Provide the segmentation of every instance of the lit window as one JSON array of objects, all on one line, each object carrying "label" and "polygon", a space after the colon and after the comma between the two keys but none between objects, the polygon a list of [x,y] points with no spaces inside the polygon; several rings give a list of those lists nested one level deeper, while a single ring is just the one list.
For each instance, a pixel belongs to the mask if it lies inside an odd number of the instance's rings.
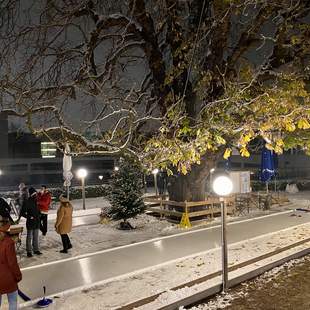
[{"label": "lit window", "polygon": [[56,147],[55,143],[51,142],[41,142],[41,154],[42,158],[55,158],[56,156]]}]

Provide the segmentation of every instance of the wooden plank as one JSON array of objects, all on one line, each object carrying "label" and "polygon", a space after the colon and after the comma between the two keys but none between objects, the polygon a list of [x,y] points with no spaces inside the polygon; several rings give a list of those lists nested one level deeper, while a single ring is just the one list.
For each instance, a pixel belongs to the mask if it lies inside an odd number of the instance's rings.
[{"label": "wooden plank", "polygon": [[206,215],[211,215],[216,212],[220,212],[221,211],[220,208],[217,210],[205,210],[192,212],[188,213],[189,215],[189,217],[194,217]]},{"label": "wooden plank", "polygon": [[190,207],[200,206],[209,205],[216,203],[220,203],[220,202],[219,198],[212,198],[204,201],[194,202],[187,202],[187,206]]},{"label": "wooden plank", "polygon": [[148,206],[147,211],[157,212],[156,213],[162,214],[175,216],[182,217],[183,213],[184,212],[180,212],[172,210],[163,210],[159,208],[153,207],[149,207]]},{"label": "wooden plank", "polygon": [[186,203],[184,202],[179,202],[167,200],[158,200],[150,199],[146,202],[152,203],[156,203],[166,205],[176,206],[181,207],[185,207],[186,205]]}]

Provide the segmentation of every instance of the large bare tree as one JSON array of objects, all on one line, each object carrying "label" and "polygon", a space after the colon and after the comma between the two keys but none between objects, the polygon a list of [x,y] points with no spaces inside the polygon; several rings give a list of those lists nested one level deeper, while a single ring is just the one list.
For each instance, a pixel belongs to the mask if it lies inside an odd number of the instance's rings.
[{"label": "large bare tree", "polygon": [[302,146],[306,151],[310,148],[309,135],[309,96],[307,85],[309,78],[309,22],[310,0],[304,0],[181,0],[145,0],[91,1],[63,0],[29,1],[1,0],[1,54],[0,89],[2,96],[2,110],[9,115],[25,119],[29,128],[36,134],[45,135],[62,149],[65,142],[70,144],[74,154],[128,154],[137,158],[150,167],[162,167],[175,174],[171,181],[171,198],[178,200],[202,200],[204,181],[219,156],[229,157],[233,148],[237,148],[242,156],[249,156],[249,146],[254,139],[263,139],[267,147],[281,153],[284,148]]}]

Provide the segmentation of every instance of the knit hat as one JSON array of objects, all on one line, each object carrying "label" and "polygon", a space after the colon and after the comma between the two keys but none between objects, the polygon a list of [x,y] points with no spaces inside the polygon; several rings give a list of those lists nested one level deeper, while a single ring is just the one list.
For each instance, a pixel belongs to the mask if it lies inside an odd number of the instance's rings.
[{"label": "knit hat", "polygon": [[28,191],[30,196],[32,196],[35,192],[36,194],[36,192],[35,188],[31,187],[30,187]]},{"label": "knit hat", "polygon": [[60,202],[69,202],[69,200],[66,193],[62,193],[59,198]]}]

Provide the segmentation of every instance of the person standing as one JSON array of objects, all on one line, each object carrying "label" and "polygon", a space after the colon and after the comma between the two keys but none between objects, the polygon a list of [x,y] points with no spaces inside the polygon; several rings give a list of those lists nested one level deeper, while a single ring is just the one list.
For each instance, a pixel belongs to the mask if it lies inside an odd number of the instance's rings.
[{"label": "person standing", "polygon": [[17,224],[19,223],[22,216],[21,213],[22,208],[23,210],[23,206],[27,200],[29,195],[28,194],[28,189],[24,183],[20,183],[19,186],[19,194],[16,202],[19,207],[19,214],[18,218],[16,222]]},{"label": "person standing", "polygon": [[51,195],[47,189],[48,188],[44,185],[41,186],[41,190],[37,195],[37,202],[40,212],[40,229],[44,237],[47,233],[48,225],[48,213],[51,201]]},{"label": "person standing", "polygon": [[60,234],[63,246],[63,250],[60,251],[60,253],[68,253],[68,250],[72,248],[72,245],[68,235],[71,232],[72,228],[72,218],[73,208],[66,194],[64,194],[59,197],[60,202],[60,206],[58,210],[57,211],[57,217],[55,225],[55,229],[58,234]]},{"label": "person standing", "polygon": [[20,207],[21,210],[23,204],[28,198],[28,189],[24,183],[20,183],[19,186],[19,195],[17,201],[17,203]]},{"label": "person standing", "polygon": [[39,239],[40,217],[40,213],[39,209],[37,205],[37,194],[36,190],[31,186],[28,191],[29,193],[29,197],[23,204],[21,212],[21,216],[26,217],[26,224],[27,232],[26,243],[27,257],[32,257],[32,249],[34,254],[39,255],[43,254],[39,250]]},{"label": "person standing", "polygon": [[0,217],[0,307],[1,309],[2,295],[7,294],[9,305],[9,310],[17,310],[18,286],[18,282],[20,282],[22,278],[22,275],[19,267],[17,261],[14,241],[10,238],[7,232],[10,227],[9,220],[1,216]]},{"label": "person standing", "polygon": [[10,214],[11,210],[11,208],[7,202],[4,198],[0,197],[0,216],[7,218],[8,218],[11,224],[14,224],[14,220],[12,218]]}]

